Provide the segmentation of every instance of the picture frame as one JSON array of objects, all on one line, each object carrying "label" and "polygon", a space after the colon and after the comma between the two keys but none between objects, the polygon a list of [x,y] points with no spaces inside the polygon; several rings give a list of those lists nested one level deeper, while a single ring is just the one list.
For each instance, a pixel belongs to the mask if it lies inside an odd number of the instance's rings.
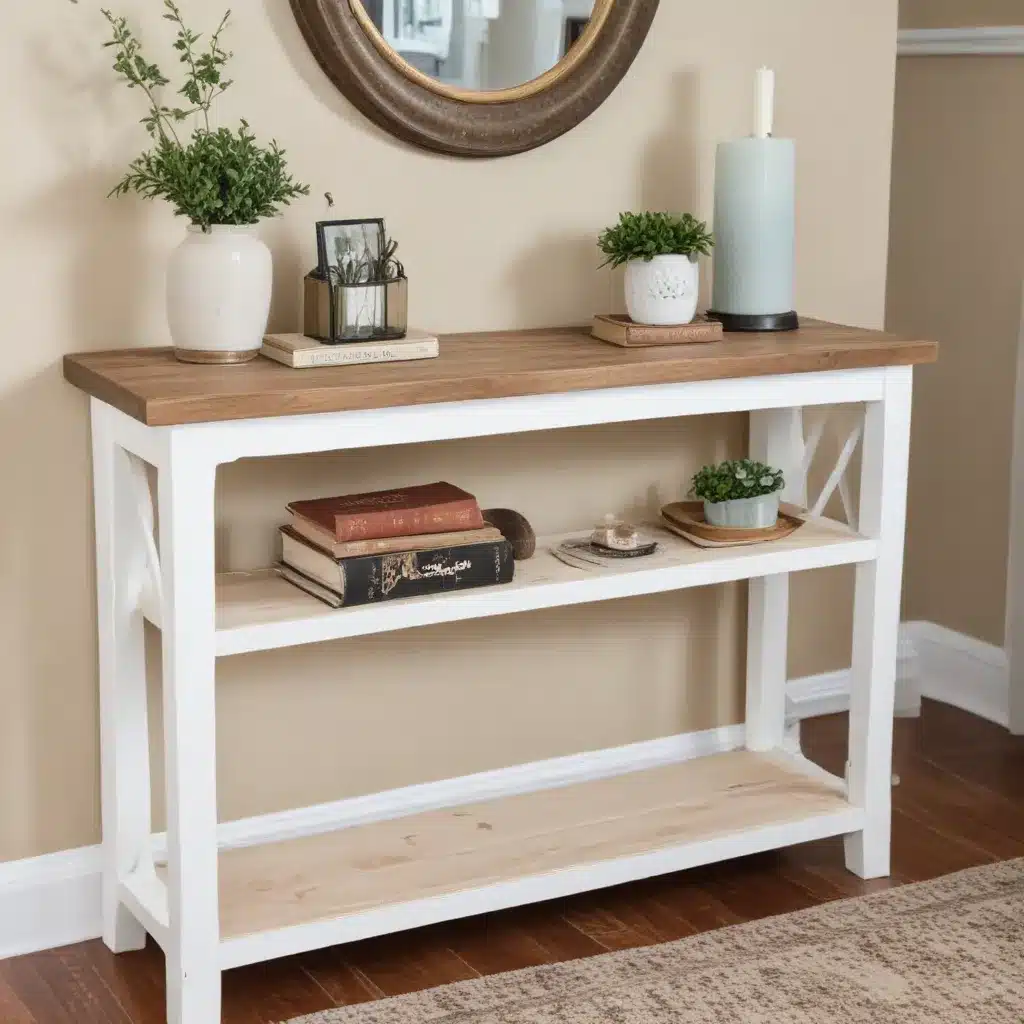
[{"label": "picture frame", "polygon": [[345,268],[360,263],[379,260],[384,249],[386,237],[384,218],[371,218],[316,222],[317,236],[318,274],[325,279],[330,278],[332,268],[336,268],[335,274],[344,277]]},{"label": "picture frame", "polygon": [[[525,152],[546,144],[577,126],[607,99],[636,59],[651,29],[661,0],[594,0],[590,24],[568,54],[556,67],[526,83],[506,89],[475,90],[436,80],[401,56],[389,43],[361,0],[288,0],[311,54],[334,84],[364,115],[395,137],[425,149],[463,157],[499,157]],[[382,8],[382,15],[393,8],[393,0]],[[487,0],[487,12],[493,11],[493,0]]]}]

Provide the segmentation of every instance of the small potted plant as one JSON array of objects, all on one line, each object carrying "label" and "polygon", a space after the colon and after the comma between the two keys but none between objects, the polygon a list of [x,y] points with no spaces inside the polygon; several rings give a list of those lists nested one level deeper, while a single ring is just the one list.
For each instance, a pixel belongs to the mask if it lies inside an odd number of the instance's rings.
[{"label": "small potted plant", "polygon": [[[228,11],[206,43],[185,25],[174,0],[164,0],[164,19],[176,26],[174,46],[183,69],[183,82],[174,100],[162,94],[170,83],[158,66],[145,57],[140,43],[124,19],[103,10],[113,35],[105,45],[114,51],[113,71],[130,87],[143,93],[150,107],[142,122],[155,145],[135,159],[111,195],[134,193],[148,199],[163,199],[190,222],[186,238],[170,257],[167,282],[168,320],[177,358],[187,362],[230,363],[247,361],[258,354],[269,316],[272,282],[272,258],[269,249],[255,233],[255,225],[309,190],[288,174],[282,149],[274,142],[261,147],[243,119],[236,130],[210,127],[211,104],[232,84],[223,75],[231,54],[221,47],[221,37],[230,17]],[[188,136],[182,129],[188,124],[195,126]]]},{"label": "small potted plant", "polygon": [[692,488],[694,495],[704,501],[705,520],[714,526],[739,528],[772,528],[778,520],[780,492],[785,485],[782,471],[751,459],[740,459],[703,467],[693,478]]},{"label": "small potted plant", "polygon": [[398,243],[386,237],[380,255],[351,259],[340,258],[328,268],[328,277],[332,298],[333,327],[330,339],[332,343],[359,340],[395,340],[405,336],[407,327],[407,280],[403,264],[396,257]]},{"label": "small potted plant", "polygon": [[626,266],[625,291],[627,311],[634,322],[647,325],[668,326],[690,323],[696,312],[699,283],[698,255],[709,255],[714,241],[705,224],[689,213],[677,214],[654,212],[639,213],[621,213],[617,224],[604,230],[599,237],[599,247],[606,257],[602,266]]}]

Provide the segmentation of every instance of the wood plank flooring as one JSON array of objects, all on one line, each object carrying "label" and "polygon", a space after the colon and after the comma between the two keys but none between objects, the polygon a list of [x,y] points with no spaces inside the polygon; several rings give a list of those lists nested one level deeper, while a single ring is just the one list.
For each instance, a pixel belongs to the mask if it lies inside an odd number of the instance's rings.
[{"label": "wood plank flooring", "polygon": [[[274,1024],[299,1015],[495,973],[676,939],[714,928],[786,912],[1024,854],[1024,739],[961,711],[926,701],[922,718],[896,722],[896,769],[902,781],[893,791],[893,878],[865,883],[844,871],[841,840],[830,840],[542,904],[316,952],[228,972],[224,978],[224,1024]],[[115,957],[98,941],[0,962],[0,1023],[5,1024],[164,1024],[163,955],[157,947]],[[804,752],[839,775],[845,760],[846,716],[833,716],[804,723]]]}]

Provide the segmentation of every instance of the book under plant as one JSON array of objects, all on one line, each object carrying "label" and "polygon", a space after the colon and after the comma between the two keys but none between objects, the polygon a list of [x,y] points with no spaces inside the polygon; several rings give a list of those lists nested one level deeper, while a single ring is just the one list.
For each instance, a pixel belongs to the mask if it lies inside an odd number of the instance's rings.
[{"label": "book under plant", "polygon": [[300,369],[329,366],[352,365],[406,361],[436,358],[439,354],[439,339],[425,331],[412,329],[407,331],[405,338],[397,341],[375,342],[353,342],[342,345],[328,345],[302,334],[270,334],[263,338],[262,355],[291,368]]}]

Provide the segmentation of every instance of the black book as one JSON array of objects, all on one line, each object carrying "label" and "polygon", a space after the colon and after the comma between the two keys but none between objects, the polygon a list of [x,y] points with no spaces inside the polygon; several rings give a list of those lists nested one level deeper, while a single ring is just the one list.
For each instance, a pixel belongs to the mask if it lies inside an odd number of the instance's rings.
[{"label": "black book", "polygon": [[515,571],[511,545],[504,540],[459,546],[366,556],[336,560],[329,555],[284,532],[281,574],[292,583],[333,607],[347,607],[409,597],[424,596],[511,582]]}]

